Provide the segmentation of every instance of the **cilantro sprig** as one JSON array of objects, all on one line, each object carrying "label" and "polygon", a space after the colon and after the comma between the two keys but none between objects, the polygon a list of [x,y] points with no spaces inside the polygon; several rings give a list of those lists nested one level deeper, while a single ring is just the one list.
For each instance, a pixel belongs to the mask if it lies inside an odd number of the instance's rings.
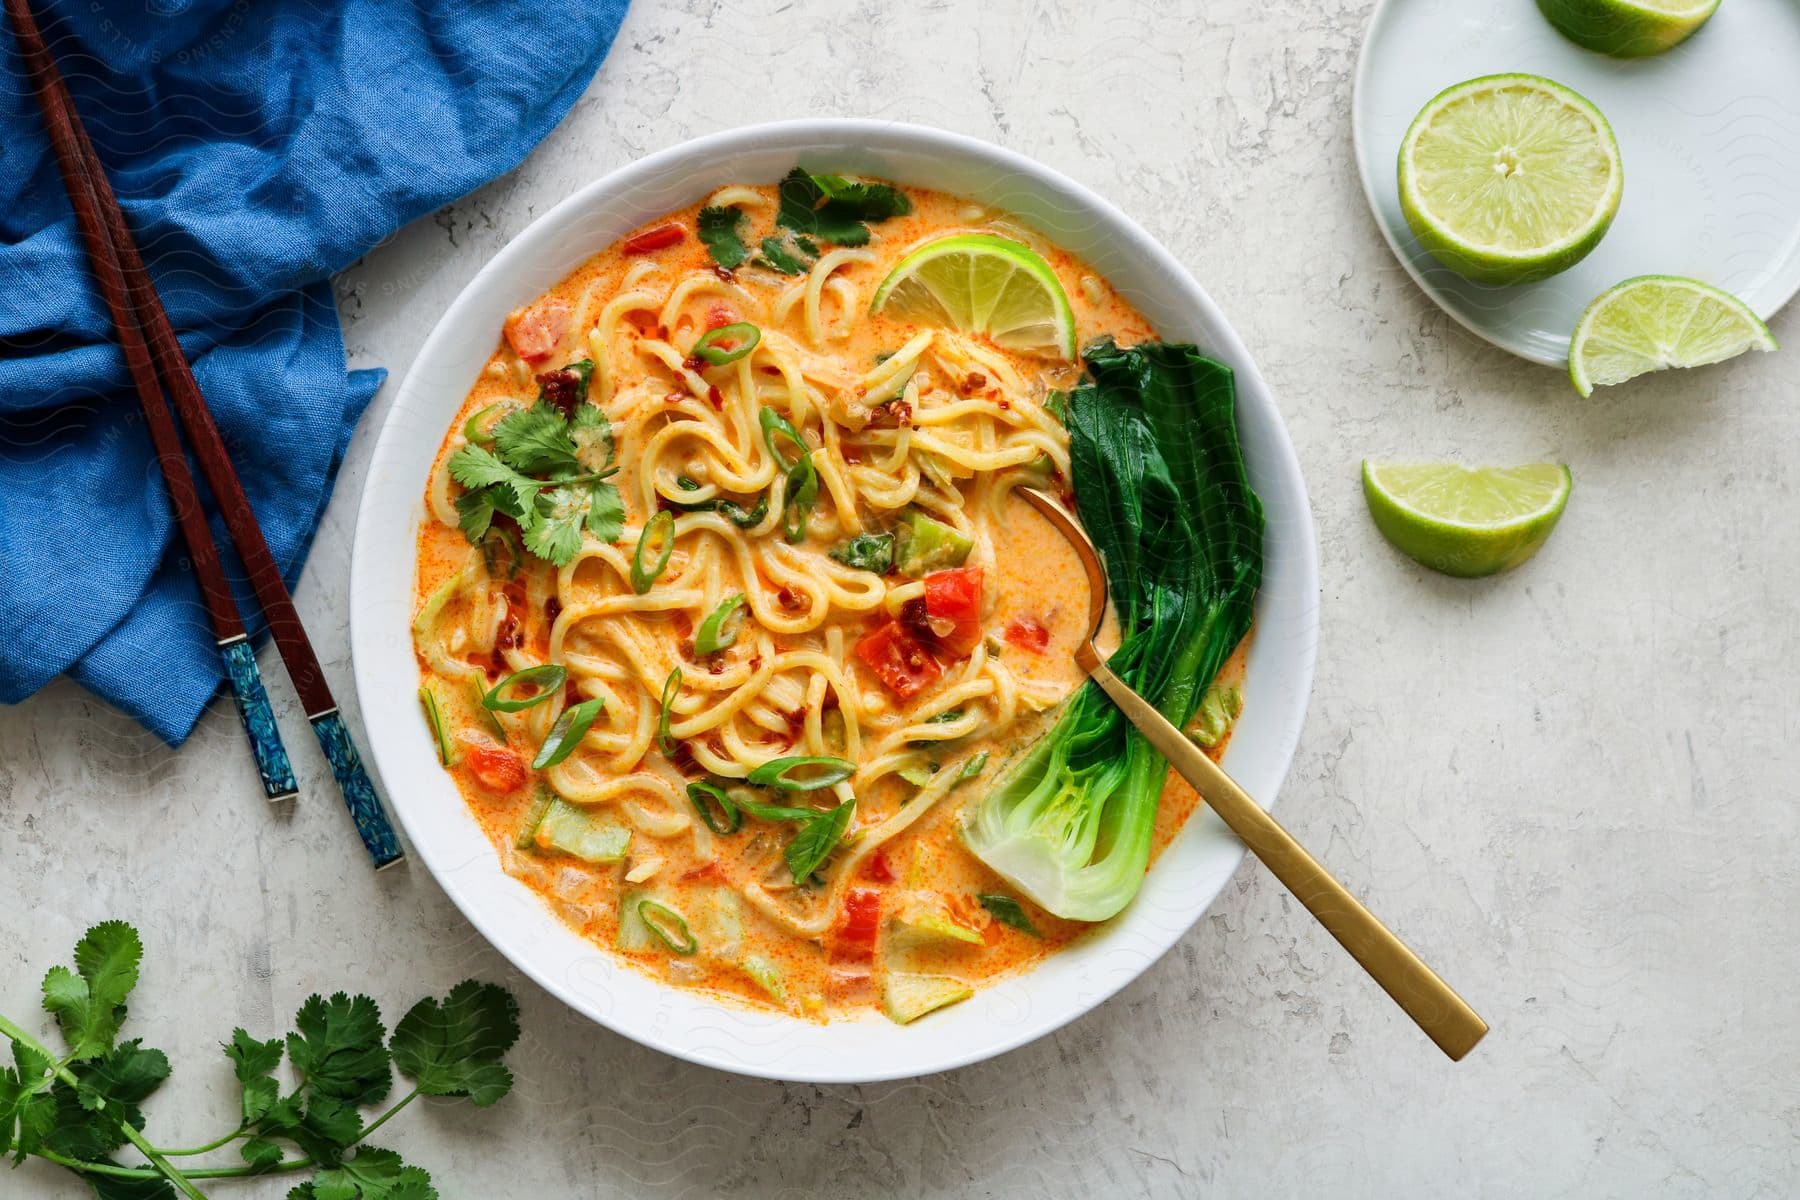
[{"label": "cilantro sprig", "polygon": [[869,225],[911,212],[911,203],[904,193],[887,184],[856,182],[839,175],[813,174],[797,166],[779,184],[775,230],[760,241],[754,256],[745,238],[746,215],[735,205],[702,208],[697,220],[697,234],[717,265],[730,271],[745,263],[786,275],[801,275],[820,257],[819,243],[861,247],[870,241]]},{"label": "cilantro sprig", "polygon": [[615,442],[610,420],[586,398],[593,363],[583,360],[540,377],[540,397],[532,407],[512,410],[491,428],[491,447],[471,443],[458,450],[448,462],[452,477],[467,490],[456,500],[460,528],[471,543],[481,544],[499,514],[517,523],[525,550],[560,567],[572,559],[582,544],[584,532],[609,543],[622,535],[625,513],[619,490],[609,480],[617,471]]},{"label": "cilantro sprig", "polygon": [[[0,1015],[0,1035],[10,1040],[14,1067],[0,1068],[0,1158],[11,1153],[15,1167],[34,1155],[78,1173],[101,1200],[207,1200],[196,1181],[306,1171],[312,1176],[288,1191],[289,1200],[437,1200],[429,1174],[391,1150],[367,1144],[367,1137],[419,1096],[464,1096],[483,1108],[505,1096],[513,1080],[501,1059],[518,1039],[517,1006],[509,992],[497,986],[467,980],[441,1000],[427,998],[412,1006],[388,1037],[375,1001],[364,995],[311,996],[301,1007],[287,1039],[260,1040],[239,1027],[222,1047],[238,1084],[240,1119],[235,1129],[199,1147],[160,1150],[145,1139],[143,1104],[171,1074],[167,1056],[137,1040],[118,1041],[128,998],[137,982],[143,945],[134,927],[120,920],[91,927],[75,948],[75,967],[53,966],[43,981],[43,1004],[60,1029],[67,1050],[59,1055],[18,1024]],[[193,1167],[185,1160],[236,1144],[241,1163]],[[396,1066],[413,1087],[368,1121],[362,1111],[389,1098]],[[114,1156],[129,1144],[143,1158],[142,1164],[122,1163]],[[284,1054],[292,1073],[290,1086],[278,1078]]]}]

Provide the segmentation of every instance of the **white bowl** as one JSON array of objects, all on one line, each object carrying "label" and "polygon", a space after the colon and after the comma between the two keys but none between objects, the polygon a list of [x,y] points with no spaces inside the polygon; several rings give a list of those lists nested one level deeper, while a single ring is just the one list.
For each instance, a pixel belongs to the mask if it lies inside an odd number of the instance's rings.
[{"label": "white bowl", "polygon": [[415,853],[472,923],[521,970],[582,1014],[634,1040],[695,1063],[755,1076],[814,1082],[864,1082],[928,1074],[982,1060],[1049,1033],[1100,1003],[1149,967],[1198,920],[1242,859],[1242,847],[1210,812],[1199,812],[1154,866],[1134,903],[1120,916],[1028,973],[1002,980],[961,1004],[904,1028],[878,1015],[823,1025],[751,1010],[656,982],[570,931],[528,887],[510,877],[437,759],[417,702],[418,672],[410,639],[417,532],[428,471],[451,420],[495,344],[504,317],[631,228],[731,182],[773,182],[797,163],[961,194],[1017,214],[1102,272],[1169,340],[1190,340],[1236,371],[1239,419],[1250,479],[1267,507],[1266,568],[1245,686],[1247,704],[1223,764],[1255,797],[1272,802],[1288,768],[1307,706],[1317,642],[1316,536],[1297,461],[1270,392],[1232,327],[1180,263],[1112,205],[1067,178],[1012,152],[934,129],[868,120],[816,120],[756,126],[699,138],[633,163],[579,191],[528,227],[481,271],[444,315],[402,383],[378,437],[357,523],[350,582],[355,680],[374,765]]}]

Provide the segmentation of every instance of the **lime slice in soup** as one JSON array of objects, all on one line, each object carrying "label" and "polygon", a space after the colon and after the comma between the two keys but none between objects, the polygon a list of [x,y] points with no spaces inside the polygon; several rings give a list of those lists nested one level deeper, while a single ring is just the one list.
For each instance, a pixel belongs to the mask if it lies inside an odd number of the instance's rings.
[{"label": "lime slice in soup", "polygon": [[1656,54],[1670,49],[1697,31],[1717,10],[1720,0],[1538,0],[1538,6],[1548,20],[1566,37],[1585,48],[1617,57],[1638,57]]},{"label": "lime slice in soup", "polygon": [[1512,468],[1469,468],[1453,464],[1382,464],[1364,461],[1363,486],[1370,513],[1379,530],[1397,548],[1422,565],[1449,575],[1465,577],[1486,576],[1517,566],[1535,554],[1551,534],[1565,506],[1573,482],[1567,467],[1559,464],[1536,464]]},{"label": "lime slice in soup", "polygon": [[1071,359],[1076,355],[1075,323],[1070,303],[1053,270],[1040,255],[1021,243],[988,234],[962,234],[934,240],[904,256],[876,291],[870,311],[985,335],[1002,348]]},{"label": "lime slice in soup", "polygon": [[1617,210],[1624,180],[1618,147],[1607,121],[1590,102],[1566,87],[1534,75],[1508,73],[1469,80],[1442,91],[1417,115],[1403,140],[1398,157],[1398,189],[1403,214],[1422,246],[1449,269],[1476,281],[1500,285],[1536,281],[1566,269],[1588,254],[1604,235]]},{"label": "lime slice in soup", "polygon": [[1771,351],[1778,347],[1770,330],[1741,300],[1712,286],[1684,277],[1652,275],[1628,279],[1598,296],[1584,312],[1570,341],[1569,372],[1578,393],[1587,397],[1596,386],[1614,385],[1648,372],[1712,364],[1752,350]]}]

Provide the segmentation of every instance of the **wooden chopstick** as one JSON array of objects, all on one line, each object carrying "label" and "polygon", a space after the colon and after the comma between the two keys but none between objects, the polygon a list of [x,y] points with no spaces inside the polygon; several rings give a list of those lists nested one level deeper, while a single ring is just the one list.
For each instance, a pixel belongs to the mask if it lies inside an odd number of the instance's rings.
[{"label": "wooden chopstick", "polygon": [[168,391],[263,610],[285,666],[334,773],[359,834],[378,869],[404,856],[339,710],[306,632],[159,298],[145,268],[103,168],[25,0],[4,0],[53,140],[90,253],[101,248],[93,265],[110,295],[115,289],[129,300],[132,319],[122,323],[147,336],[155,371]]},{"label": "wooden chopstick", "polygon": [[[119,336],[121,348],[134,383],[174,514],[194,569],[199,590],[268,800],[292,799],[299,791],[245,629],[233,597],[170,411],[156,375],[141,331],[130,310],[116,263],[108,270],[100,265],[111,258],[111,246],[97,237],[99,225],[78,219],[90,257],[95,264],[94,275]],[[79,164],[64,151],[73,146],[63,113],[44,107],[65,184],[76,207],[93,202]],[[40,86],[40,104],[46,103]]]}]

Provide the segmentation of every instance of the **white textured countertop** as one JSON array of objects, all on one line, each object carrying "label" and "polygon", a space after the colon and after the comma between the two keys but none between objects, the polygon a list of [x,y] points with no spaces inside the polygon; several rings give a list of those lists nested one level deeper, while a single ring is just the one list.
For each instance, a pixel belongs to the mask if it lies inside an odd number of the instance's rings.
[{"label": "white textured countertop", "polygon": [[[441,310],[495,250],[569,191],[632,157],[720,127],[793,116],[866,115],[948,126],[1036,157],[1113,199],[1184,260],[1238,327],[1284,410],[1310,486],[1322,542],[1322,642],[1309,722],[1278,812],[1293,830],[1463,991],[1495,1028],[1467,1062],[1450,1065],[1253,862],[1177,949],[1111,1002],[1052,1037],[992,1062],[911,1083],[823,1088],[733,1078],[663,1058],[576,1017],[509,968],[458,915],[420,865],[372,876],[315,751],[293,740],[304,796],[288,814],[264,807],[229,703],[217,704],[176,754],[64,682],[0,720],[0,1011],[39,1024],[37,981],[92,921],[123,915],[144,931],[146,966],[127,1030],[170,1052],[177,1073],[150,1107],[158,1142],[204,1137],[231,1123],[236,1098],[216,1044],[238,1023],[273,1037],[310,991],[371,990],[393,1021],[410,1001],[472,974],[510,984],[524,1004],[515,1093],[487,1113],[449,1102],[402,1115],[381,1138],[433,1172],[447,1196],[896,1196],[1777,1197],[1800,1191],[1800,1027],[1796,1021],[1800,726],[1800,525],[1792,519],[1800,476],[1800,321],[1791,309],[1773,324],[1790,349],[1699,374],[1655,378],[1579,401],[1558,372],[1513,360],[1460,330],[1409,283],[1378,237],[1351,166],[1351,73],[1367,5],[1317,0],[896,5],[638,0],[603,71],[569,118],[515,174],[399,234],[340,280],[352,362],[404,371]],[[1560,530],[1536,560],[1506,578],[1469,584],[1429,575],[1392,553],[1367,521],[1355,474],[1362,456],[1570,462],[1577,486]],[[388,387],[363,425],[298,595],[333,684],[354,717],[346,627],[349,532]],[[77,1197],[74,1179],[36,1163],[0,1176],[0,1196]],[[285,1182],[215,1186],[213,1196],[279,1197]],[[285,728],[303,728],[284,680],[268,670]]]}]

